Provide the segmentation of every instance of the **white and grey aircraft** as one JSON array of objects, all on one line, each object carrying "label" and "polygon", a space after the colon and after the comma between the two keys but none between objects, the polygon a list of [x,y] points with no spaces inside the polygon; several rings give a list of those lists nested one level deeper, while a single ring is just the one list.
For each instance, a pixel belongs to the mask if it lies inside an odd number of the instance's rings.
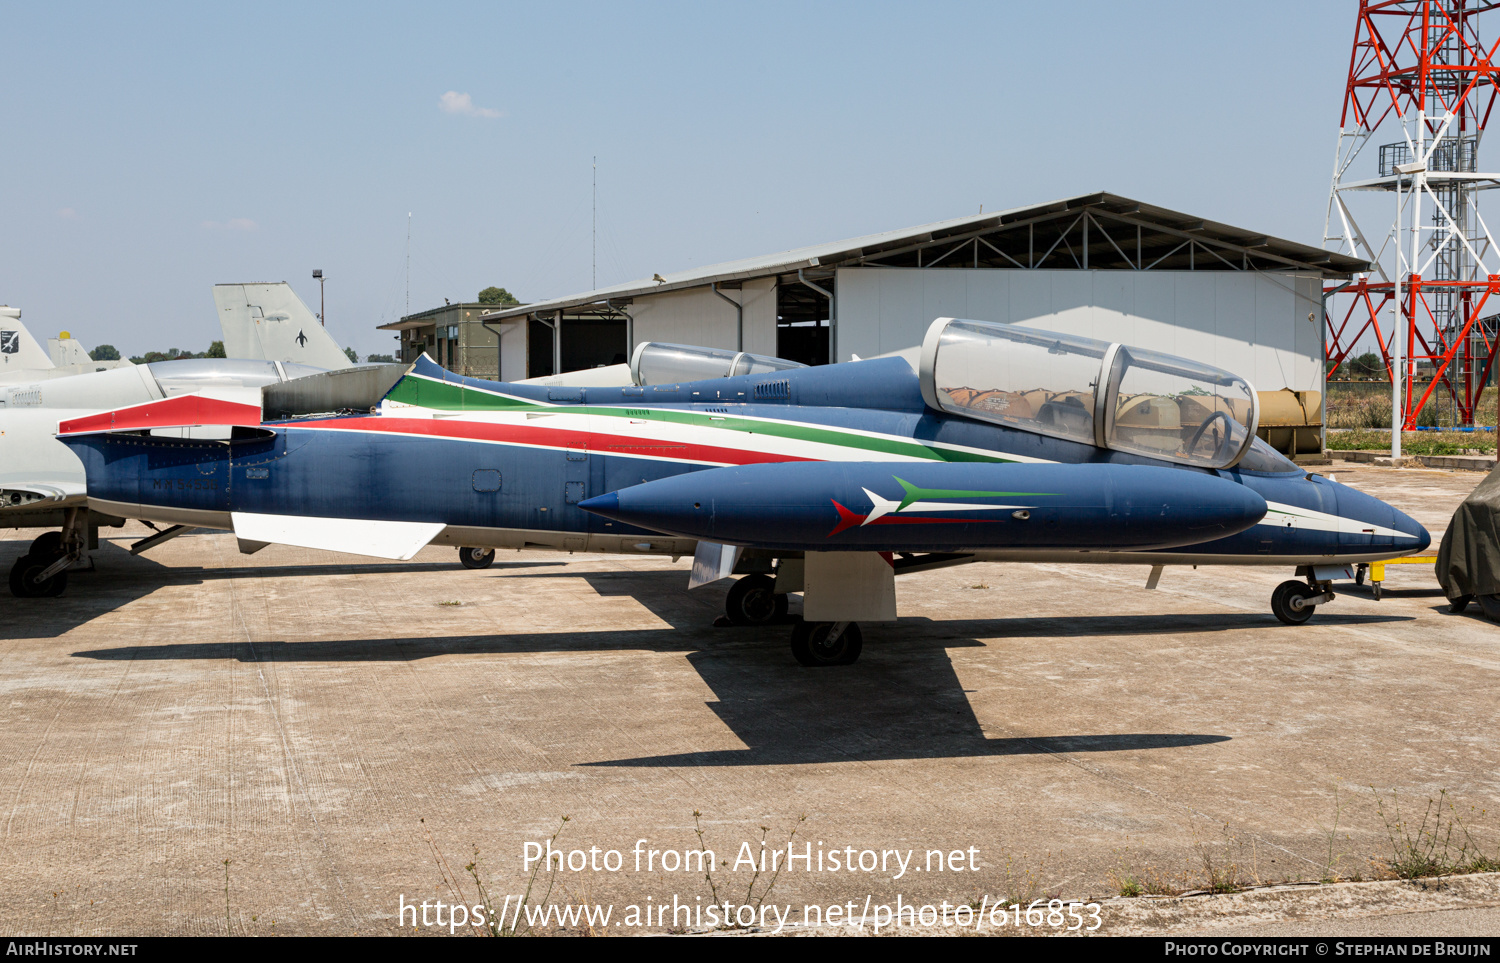
[{"label": "white and grey aircraft", "polygon": [[[89,510],[83,467],[72,451],[55,439],[59,422],[93,413],[210,389],[218,396],[260,405],[262,387],[325,371],[352,367],[347,356],[286,283],[215,285],[213,293],[228,358],[170,360],[143,364],[79,363],[75,356],[82,348],[69,346],[54,352],[66,363],[60,367],[21,324],[19,309],[0,309],[0,421],[0,527],[53,529],[36,538],[27,554],[59,554],[83,560],[97,544],[99,526],[122,526],[125,520]],[[132,547],[137,553],[183,531],[180,527],[166,530]]]},{"label": "white and grey aircraft", "polygon": [[0,304],[0,384],[46,380],[130,365],[128,361],[93,361],[85,346],[66,332],[60,332],[58,337],[49,339],[45,351],[21,322],[21,309]]},{"label": "white and grey aircraft", "polygon": [[213,295],[223,335],[226,357],[233,359],[260,359],[294,363],[329,370],[345,369],[353,364],[322,324],[285,282],[222,284],[213,286]]}]

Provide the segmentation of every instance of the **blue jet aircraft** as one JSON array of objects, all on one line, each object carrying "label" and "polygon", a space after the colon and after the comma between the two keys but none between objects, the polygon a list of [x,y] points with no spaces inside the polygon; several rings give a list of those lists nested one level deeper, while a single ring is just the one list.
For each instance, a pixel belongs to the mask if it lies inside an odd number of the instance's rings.
[{"label": "blue jet aircraft", "polygon": [[[267,403],[264,411],[201,393],[78,419],[59,430],[85,463],[90,505],[111,514],[233,530],[247,553],[273,542],[407,559],[432,541],[459,546],[467,565],[486,564],[497,547],[695,556],[691,586],[742,573],[726,600],[731,621],[757,625],[785,616],[787,593],[803,593],[803,618],[792,628],[792,653],[805,666],[849,664],[861,653],[859,622],[895,620],[895,574],[983,560],[1147,564],[1216,564],[1290,566],[1298,576],[1275,589],[1272,612],[1287,624],[1303,624],[1358,564],[1420,552],[1431,540],[1418,523],[1376,498],[1299,468],[1256,439],[1257,395],[1248,383],[1227,371],[1159,352],[1014,325],[945,318],[932,323],[919,353],[812,368],[741,354],[703,351],[721,375],[618,387],[507,384],[459,377],[423,357],[364,410],[292,416]],[[17,564],[24,594],[49,594],[47,558]],[[688,349],[643,344],[632,361],[639,382],[654,349],[690,356]],[[182,437],[212,425],[218,439]]]}]

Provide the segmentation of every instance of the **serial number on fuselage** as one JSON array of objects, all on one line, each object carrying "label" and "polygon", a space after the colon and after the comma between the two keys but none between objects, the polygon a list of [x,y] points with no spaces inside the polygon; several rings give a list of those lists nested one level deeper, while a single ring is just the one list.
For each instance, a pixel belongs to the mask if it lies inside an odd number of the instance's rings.
[{"label": "serial number on fuselage", "polygon": [[217,491],[217,479],[152,479],[153,490],[173,490],[184,491],[188,490]]}]

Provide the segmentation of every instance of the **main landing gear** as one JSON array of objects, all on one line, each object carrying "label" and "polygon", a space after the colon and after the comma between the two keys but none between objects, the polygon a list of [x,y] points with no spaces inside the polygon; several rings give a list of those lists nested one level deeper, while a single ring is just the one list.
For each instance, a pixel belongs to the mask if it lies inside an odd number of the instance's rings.
[{"label": "main landing gear", "polygon": [[[791,636],[791,651],[797,662],[806,667],[822,667],[853,664],[862,651],[862,633],[857,622],[816,622],[799,620],[793,624]],[[727,595],[724,607],[728,623],[738,626],[765,626],[785,621],[788,610],[788,595],[775,593],[775,578],[765,574],[750,574],[737,579]]]},{"label": "main landing gear", "polygon": [[481,569],[489,567],[494,561],[496,554],[494,548],[460,547],[459,554],[461,564],[467,569]]},{"label": "main landing gear", "polygon": [[725,602],[725,613],[731,624],[739,626],[753,626],[770,624],[785,619],[788,607],[787,594],[775,594],[775,580],[770,576],[763,574],[751,574],[738,579],[730,589]]},{"label": "main landing gear", "polygon": [[[814,622],[798,620],[793,626],[791,637],[791,651],[797,662],[806,667],[822,667],[853,664],[862,651],[862,632],[856,622]],[[737,580],[728,593],[725,603],[726,617],[731,624],[738,626],[765,626],[785,620],[788,609],[788,595],[775,593],[775,578],[764,574],[749,574]]]},{"label": "main landing gear", "polygon": [[57,597],[66,589],[69,569],[82,556],[83,538],[76,520],[83,512],[71,508],[63,532],[47,531],[32,541],[27,553],[15,562],[9,573],[9,588],[13,596],[20,598],[34,598]]},{"label": "main landing gear", "polygon": [[813,622],[801,621],[794,626],[791,638],[791,650],[797,661],[805,667],[822,667],[853,664],[858,658],[862,650],[862,633],[857,622]]}]

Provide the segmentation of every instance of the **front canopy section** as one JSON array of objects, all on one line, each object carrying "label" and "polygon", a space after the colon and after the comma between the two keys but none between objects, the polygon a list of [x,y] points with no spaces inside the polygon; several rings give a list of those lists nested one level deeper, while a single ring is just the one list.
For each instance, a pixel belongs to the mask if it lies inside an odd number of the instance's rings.
[{"label": "front canopy section", "polygon": [[937,410],[1050,436],[1197,467],[1226,469],[1239,461],[1253,441],[1258,413],[1255,392],[1248,382],[1224,370],[1160,352],[1004,323],[945,318],[935,321],[925,337],[921,362],[921,387],[926,404]]},{"label": "front canopy section", "polygon": [[635,384],[640,386],[670,384],[744,375],[767,373],[806,366],[797,362],[728,349],[643,341],[636,349],[630,362],[631,375]]},{"label": "front canopy section", "polygon": [[1256,394],[1247,381],[1222,369],[1155,351],[1120,345],[1115,353],[1108,380],[1107,416],[1105,428],[1106,447],[1204,468],[1226,468],[1238,463],[1254,438],[1258,414]]}]

